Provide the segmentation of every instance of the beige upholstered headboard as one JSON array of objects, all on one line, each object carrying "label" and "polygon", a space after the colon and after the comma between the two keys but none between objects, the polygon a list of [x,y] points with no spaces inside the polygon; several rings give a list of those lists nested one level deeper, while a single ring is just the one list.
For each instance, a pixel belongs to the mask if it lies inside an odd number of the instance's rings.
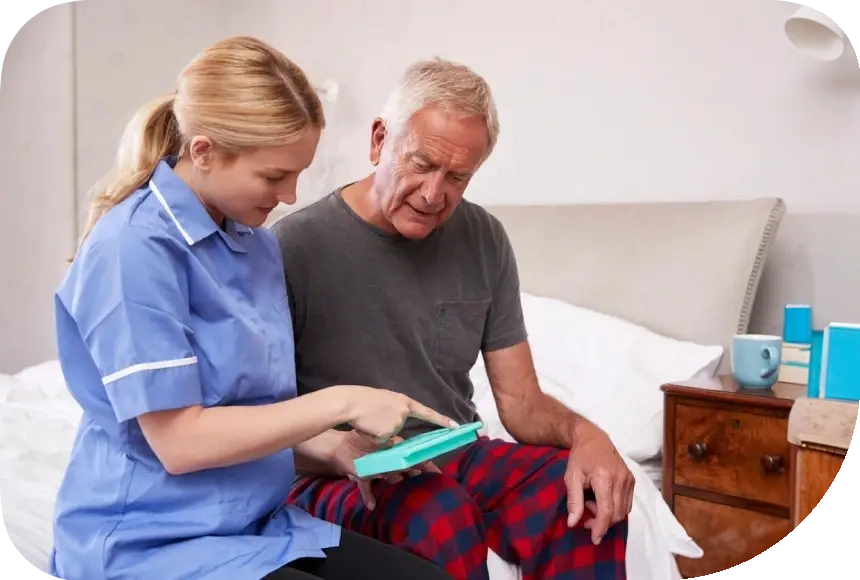
[{"label": "beige upholstered headboard", "polygon": [[[517,206],[487,206],[488,210],[502,221],[515,249],[523,292],[561,299],[577,305],[626,319],[665,335],[706,344],[720,344],[728,351],[733,334],[747,331],[752,306],[768,251],[786,209],[782,199],[766,199],[722,202],[661,203]],[[722,366],[725,370],[729,358],[724,355]]]}]

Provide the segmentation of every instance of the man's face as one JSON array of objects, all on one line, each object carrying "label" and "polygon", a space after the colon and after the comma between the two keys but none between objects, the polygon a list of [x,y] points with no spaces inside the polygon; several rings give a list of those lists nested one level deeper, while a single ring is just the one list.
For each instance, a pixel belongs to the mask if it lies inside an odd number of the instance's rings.
[{"label": "man's face", "polygon": [[377,165],[374,180],[374,189],[383,227],[411,239],[422,239],[446,221],[457,207],[469,182],[484,158],[488,143],[486,126],[480,117],[465,117],[439,108],[431,107],[418,112],[399,135],[387,135],[380,119],[374,122],[371,149],[371,161]]}]

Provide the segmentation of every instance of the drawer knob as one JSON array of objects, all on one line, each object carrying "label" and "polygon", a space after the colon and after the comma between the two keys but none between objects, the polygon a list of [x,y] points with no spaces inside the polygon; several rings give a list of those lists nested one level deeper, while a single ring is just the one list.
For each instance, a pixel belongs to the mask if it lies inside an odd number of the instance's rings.
[{"label": "drawer knob", "polygon": [[701,459],[705,457],[708,452],[707,445],[703,442],[695,442],[688,445],[688,452],[689,456],[695,459]]},{"label": "drawer knob", "polygon": [[764,455],[761,459],[761,466],[764,471],[768,473],[781,473],[784,469],[782,456],[777,455]]}]

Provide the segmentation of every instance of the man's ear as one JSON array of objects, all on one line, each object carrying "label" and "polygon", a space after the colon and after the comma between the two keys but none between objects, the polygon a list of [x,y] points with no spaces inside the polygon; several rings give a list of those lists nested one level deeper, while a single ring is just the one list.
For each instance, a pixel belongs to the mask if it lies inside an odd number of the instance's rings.
[{"label": "man's ear", "polygon": [[190,142],[188,146],[188,150],[191,160],[198,169],[205,171],[211,170],[214,162],[215,150],[214,143],[209,137],[201,136],[195,136]]},{"label": "man's ear", "polygon": [[384,122],[381,118],[375,118],[371,128],[371,139],[369,160],[373,166],[377,166],[380,160],[386,135],[386,130]]}]

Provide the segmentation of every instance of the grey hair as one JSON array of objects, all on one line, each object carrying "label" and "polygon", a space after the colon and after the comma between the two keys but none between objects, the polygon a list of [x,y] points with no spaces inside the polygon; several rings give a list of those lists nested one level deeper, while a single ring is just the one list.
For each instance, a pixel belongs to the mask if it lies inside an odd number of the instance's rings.
[{"label": "grey hair", "polygon": [[408,123],[416,113],[429,106],[437,106],[464,115],[481,117],[485,122],[488,142],[484,160],[488,157],[495,147],[499,132],[498,114],[491,90],[487,82],[479,75],[467,66],[437,57],[419,61],[409,66],[390,95],[380,115],[389,136],[394,135],[396,141],[403,133]]}]

